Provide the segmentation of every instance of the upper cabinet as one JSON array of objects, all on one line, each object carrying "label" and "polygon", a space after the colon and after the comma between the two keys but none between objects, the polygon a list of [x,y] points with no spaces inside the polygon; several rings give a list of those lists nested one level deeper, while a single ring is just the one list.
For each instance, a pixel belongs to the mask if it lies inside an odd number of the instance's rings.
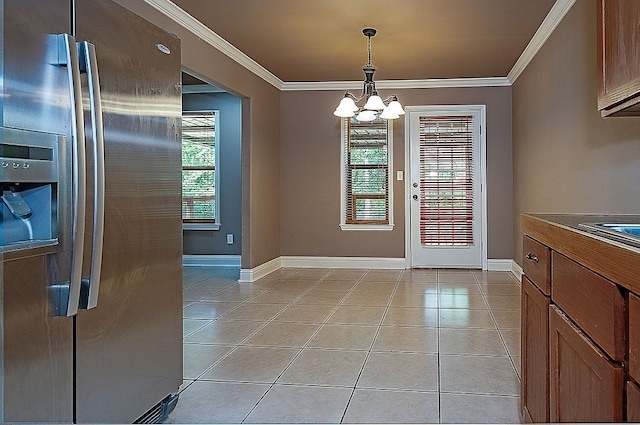
[{"label": "upper cabinet", "polygon": [[640,0],[598,0],[598,63],[599,81],[598,108],[603,116],[640,116]]}]

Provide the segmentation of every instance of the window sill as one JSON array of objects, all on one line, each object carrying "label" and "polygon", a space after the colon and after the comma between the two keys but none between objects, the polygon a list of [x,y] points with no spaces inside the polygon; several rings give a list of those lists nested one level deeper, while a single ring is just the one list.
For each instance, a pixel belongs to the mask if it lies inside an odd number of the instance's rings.
[{"label": "window sill", "polygon": [[390,231],[394,229],[394,224],[383,224],[385,225],[379,224],[340,224],[340,229],[347,231]]},{"label": "window sill", "polygon": [[183,227],[182,225],[183,230],[205,230],[216,231],[220,230],[222,224],[218,223],[183,223]]}]

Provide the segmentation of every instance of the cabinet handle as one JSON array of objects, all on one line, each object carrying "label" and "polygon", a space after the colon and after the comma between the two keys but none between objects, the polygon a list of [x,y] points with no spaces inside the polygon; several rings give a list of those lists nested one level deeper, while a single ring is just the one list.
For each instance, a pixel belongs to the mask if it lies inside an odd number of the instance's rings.
[{"label": "cabinet handle", "polygon": [[525,258],[529,260],[531,260],[537,263],[539,262],[539,258],[537,256],[533,255],[529,252],[530,253],[527,253]]}]

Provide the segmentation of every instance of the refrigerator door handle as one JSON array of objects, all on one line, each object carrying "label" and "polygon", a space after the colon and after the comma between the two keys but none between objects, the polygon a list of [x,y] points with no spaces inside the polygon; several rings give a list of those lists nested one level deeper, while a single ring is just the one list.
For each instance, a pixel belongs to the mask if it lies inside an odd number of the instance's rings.
[{"label": "refrigerator door handle", "polygon": [[84,121],[79,63],[75,38],[69,34],[61,34],[56,36],[57,40],[56,46],[58,53],[57,65],[66,67],[71,99],[70,106],[71,117],[72,155],[72,236],[70,282],[54,285],[56,315],[63,316],[73,316],[77,313],[82,281],[82,269],[83,261],[86,196],[86,171]]},{"label": "refrigerator door handle", "polygon": [[82,280],[82,287],[79,307],[83,309],[90,309],[97,306],[102,262],[104,230],[105,186],[104,141],[104,133],[100,87],[98,68],[94,44],[84,41],[77,44],[81,56],[80,60],[81,70],[87,73],[92,135],[94,171],[93,175],[94,187],[93,231],[89,278]]}]

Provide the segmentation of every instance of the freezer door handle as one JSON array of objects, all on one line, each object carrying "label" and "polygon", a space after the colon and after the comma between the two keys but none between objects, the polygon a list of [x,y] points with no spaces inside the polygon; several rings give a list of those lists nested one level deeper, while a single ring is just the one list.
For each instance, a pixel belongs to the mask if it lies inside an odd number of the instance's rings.
[{"label": "freezer door handle", "polygon": [[86,172],[84,122],[79,62],[75,38],[68,34],[61,34],[56,36],[57,40],[56,46],[58,53],[58,66],[66,67],[71,99],[70,106],[71,118],[72,154],[72,206],[73,210],[72,231],[71,266],[69,282],[59,284],[54,286],[56,314],[60,316],[72,316],[77,314],[79,299],[81,288],[84,241],[86,195]]},{"label": "freezer door handle", "polygon": [[93,166],[94,197],[92,243],[89,279],[83,279],[79,307],[85,309],[97,307],[101,271],[103,247],[104,229],[105,189],[104,140],[100,86],[97,61],[94,45],[86,40],[78,44],[78,49],[80,53],[80,70],[87,73],[92,137],[93,145]]}]

